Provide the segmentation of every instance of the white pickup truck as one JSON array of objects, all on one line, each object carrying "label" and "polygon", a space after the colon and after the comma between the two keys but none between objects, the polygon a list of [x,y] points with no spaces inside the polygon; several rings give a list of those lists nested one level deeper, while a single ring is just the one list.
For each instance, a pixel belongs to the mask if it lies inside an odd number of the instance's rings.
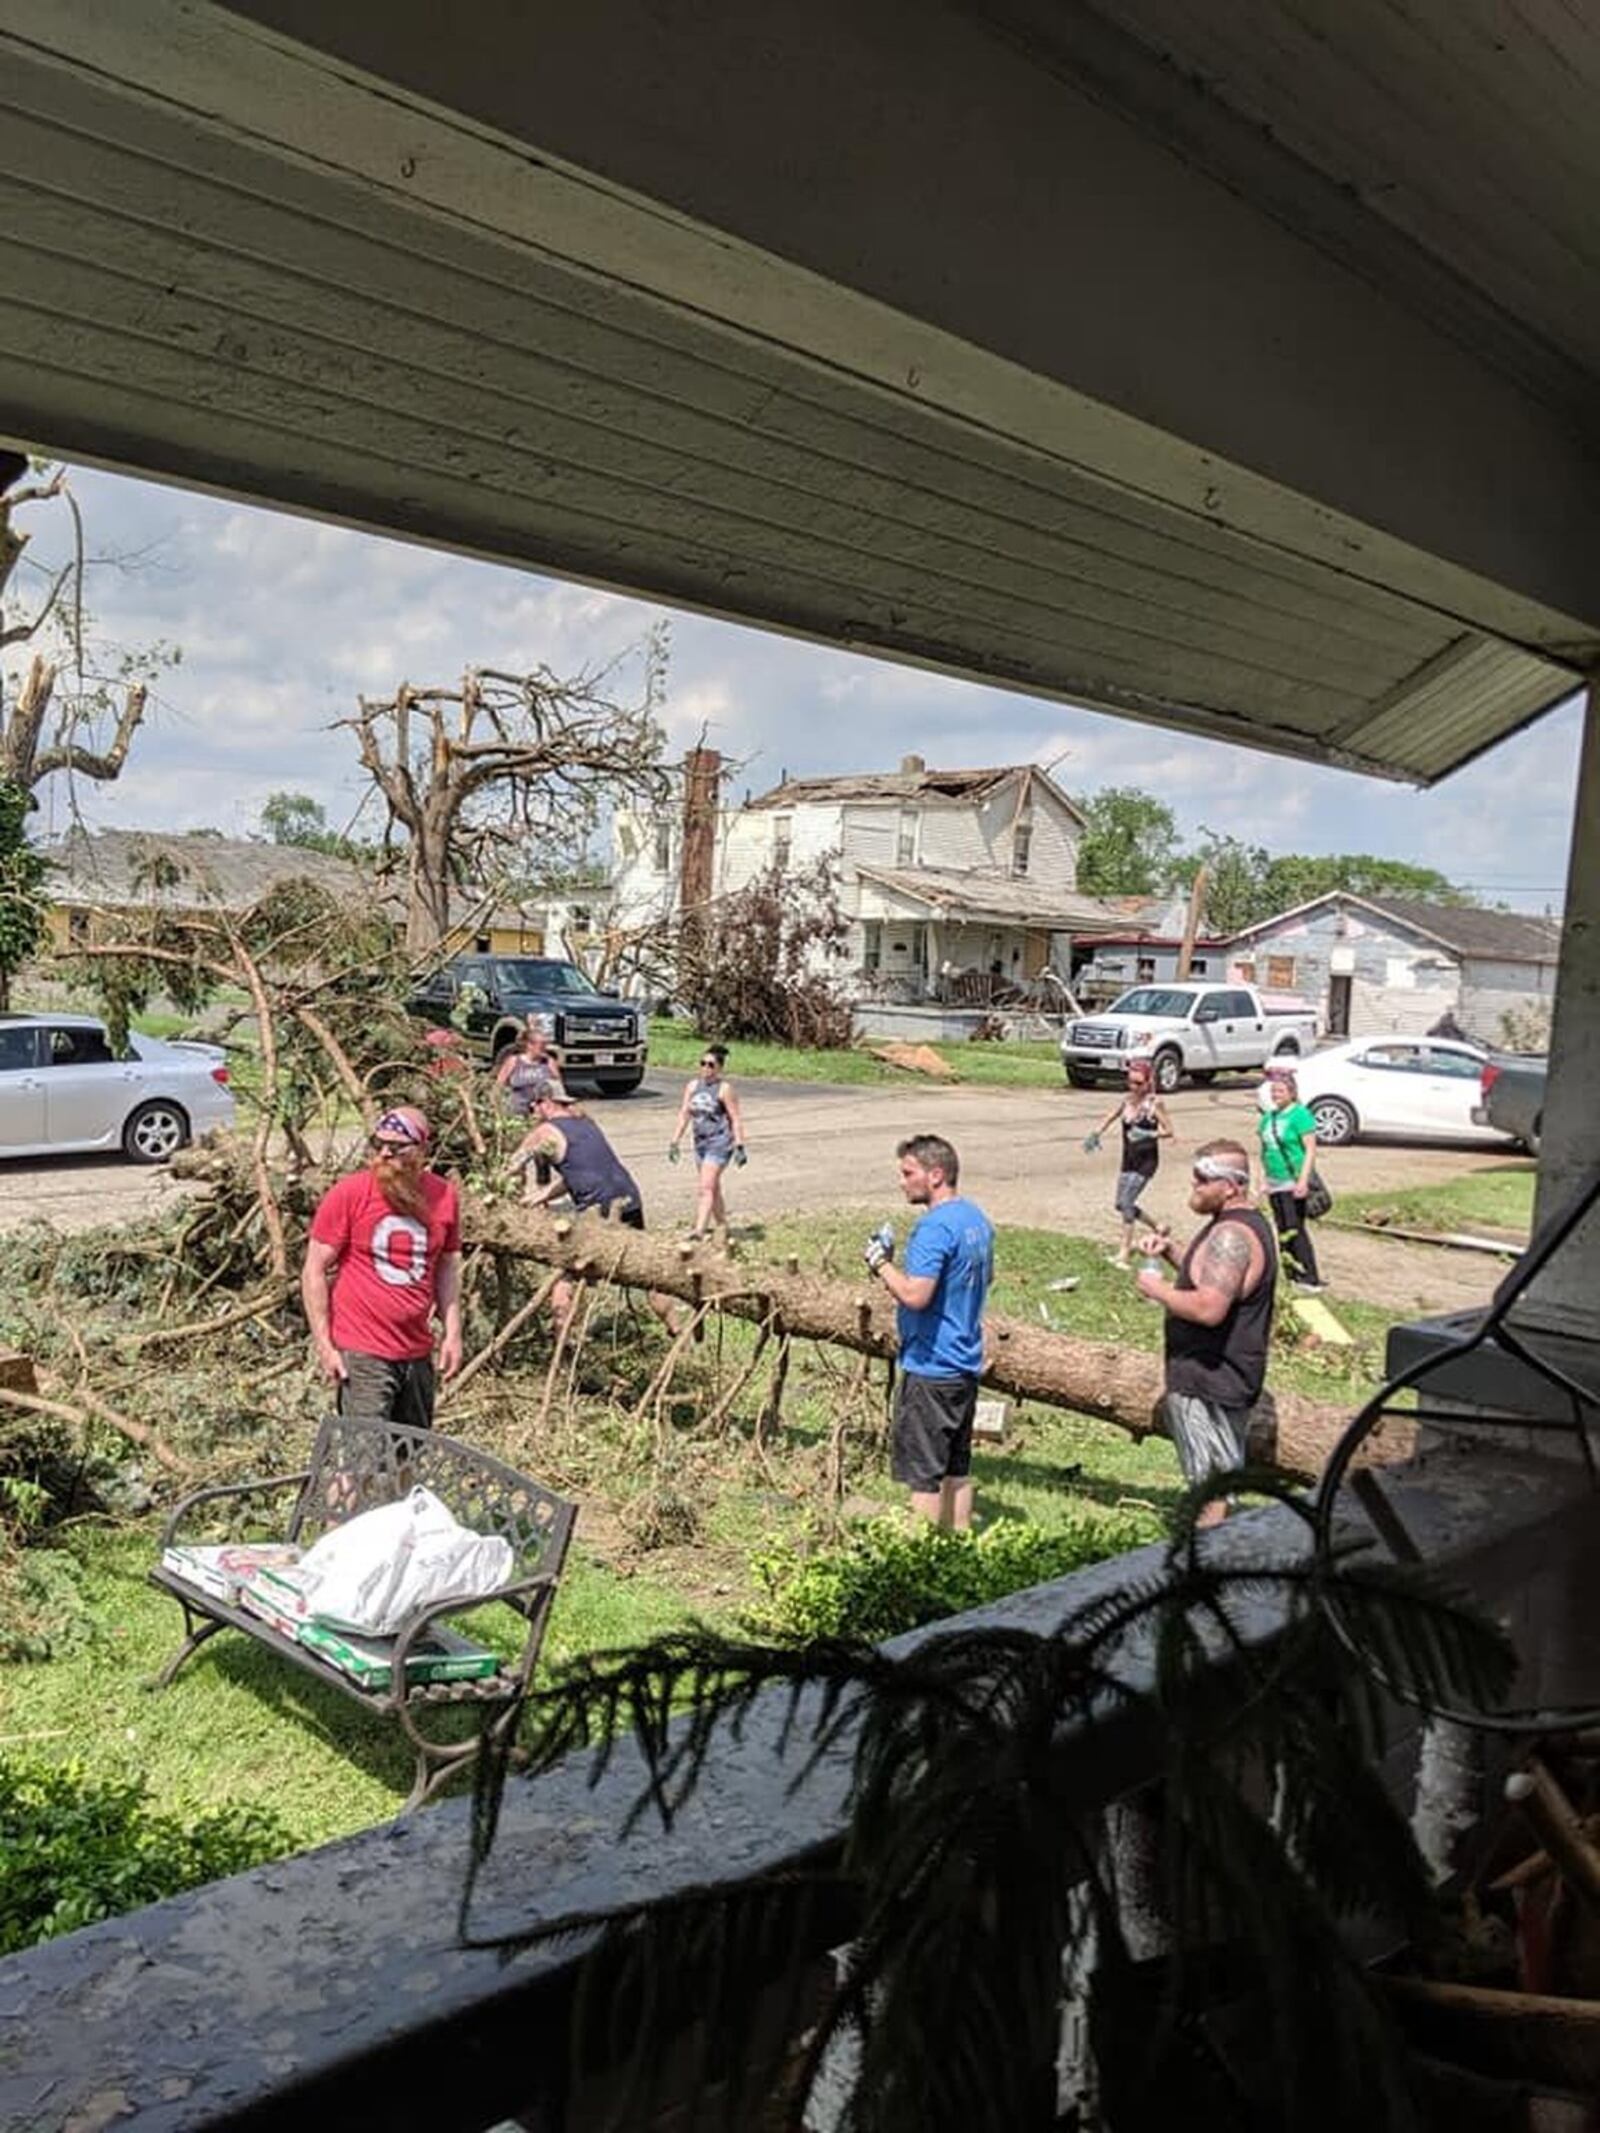
[{"label": "white pickup truck", "polygon": [[1175,1089],[1184,1075],[1203,1085],[1220,1072],[1259,1070],[1272,1058],[1295,1058],[1310,1053],[1317,1038],[1315,1015],[1307,1011],[1269,1009],[1255,988],[1241,985],[1176,982],[1139,985],[1119,996],[1105,1013],[1069,1022],[1059,1045],[1068,1082],[1084,1088],[1099,1079],[1120,1074],[1130,1059],[1149,1059],[1156,1087],[1164,1093]]}]

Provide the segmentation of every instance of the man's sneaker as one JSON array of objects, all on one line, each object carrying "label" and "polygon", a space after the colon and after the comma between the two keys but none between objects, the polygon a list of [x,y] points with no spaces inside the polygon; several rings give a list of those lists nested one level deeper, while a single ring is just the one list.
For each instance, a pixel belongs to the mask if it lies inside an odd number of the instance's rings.
[{"label": "man's sneaker", "polygon": [[1317,1296],[1326,1293],[1329,1284],[1318,1281],[1295,1281],[1292,1285],[1295,1293],[1307,1296]]}]

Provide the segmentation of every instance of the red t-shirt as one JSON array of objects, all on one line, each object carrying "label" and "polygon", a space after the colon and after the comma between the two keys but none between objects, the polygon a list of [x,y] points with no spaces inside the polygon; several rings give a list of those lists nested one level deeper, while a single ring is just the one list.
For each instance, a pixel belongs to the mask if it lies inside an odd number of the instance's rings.
[{"label": "red t-shirt", "polygon": [[441,1256],[460,1250],[459,1203],[455,1185],[429,1172],[421,1175],[424,1209],[420,1217],[403,1214],[390,1207],[370,1172],[359,1171],[339,1181],[323,1199],[312,1220],[310,1237],[339,1254],[331,1289],[331,1335],[337,1348],[394,1360],[411,1360],[432,1353],[431,1317]]}]

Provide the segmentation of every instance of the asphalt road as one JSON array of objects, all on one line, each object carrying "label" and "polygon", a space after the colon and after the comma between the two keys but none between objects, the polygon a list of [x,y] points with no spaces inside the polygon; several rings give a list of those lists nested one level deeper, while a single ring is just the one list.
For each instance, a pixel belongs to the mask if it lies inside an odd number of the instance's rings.
[{"label": "asphalt road", "polygon": [[[748,1168],[729,1173],[726,1191],[734,1223],[837,1208],[860,1209],[865,1225],[902,1210],[894,1154],[896,1141],[921,1129],[945,1134],[962,1154],[963,1184],[996,1220],[1112,1240],[1113,1143],[1091,1158],[1080,1151],[1083,1135],[1110,1105],[1108,1093],[1066,1088],[1001,1090],[931,1082],[861,1088],[739,1079],[751,1152]],[[63,1232],[137,1220],[192,1188],[117,1156],[9,1162],[0,1169],[0,1235],[40,1220]],[[1497,1260],[1324,1228],[1319,1234],[1322,1259],[1336,1291],[1419,1311],[1454,1309],[1486,1300],[1504,1265]],[[591,1108],[640,1182],[653,1227],[688,1222],[693,1206],[693,1166],[668,1166],[666,1148],[685,1076],[659,1069],[630,1097],[593,1101]],[[1362,1143],[1329,1153],[1322,1167],[1336,1195],[1431,1184],[1484,1167],[1529,1167],[1525,1159],[1491,1148]],[[1188,1222],[1186,1150],[1223,1133],[1255,1146],[1253,1083],[1178,1092],[1170,1104],[1177,1134],[1147,1203],[1181,1233]]]}]

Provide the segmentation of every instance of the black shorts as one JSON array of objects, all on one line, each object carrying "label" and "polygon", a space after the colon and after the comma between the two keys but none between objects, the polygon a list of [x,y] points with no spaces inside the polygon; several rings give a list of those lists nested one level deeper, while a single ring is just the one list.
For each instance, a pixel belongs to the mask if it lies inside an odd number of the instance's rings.
[{"label": "black shorts", "polygon": [[354,1351],[342,1351],[348,1375],[337,1386],[337,1412],[362,1422],[390,1422],[424,1430],[432,1426],[435,1395],[435,1367],[431,1355],[411,1360],[377,1357]]},{"label": "black shorts", "polygon": [[944,1480],[960,1480],[970,1475],[973,1425],[978,1389],[976,1377],[933,1378],[902,1371],[898,1377],[892,1443],[892,1479],[920,1493],[932,1493]]}]

